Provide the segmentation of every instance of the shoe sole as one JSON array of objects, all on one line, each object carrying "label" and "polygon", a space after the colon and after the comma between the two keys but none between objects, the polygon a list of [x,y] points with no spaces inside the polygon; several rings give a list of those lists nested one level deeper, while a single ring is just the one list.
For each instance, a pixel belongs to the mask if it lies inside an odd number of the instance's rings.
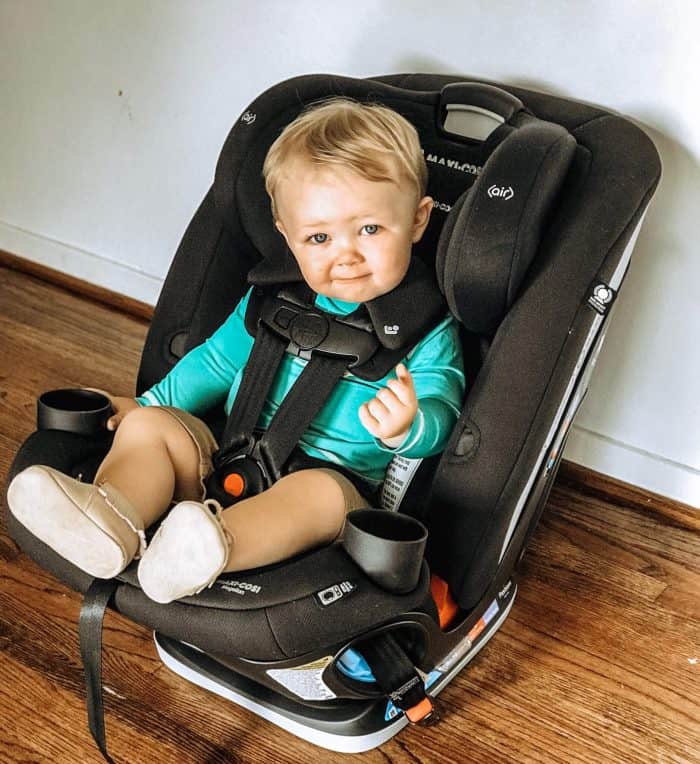
[{"label": "shoe sole", "polygon": [[8,490],[8,505],[14,517],[32,534],[62,557],[88,574],[100,578],[112,578],[124,569],[126,562],[125,555],[120,545],[77,506],[50,474],[38,467],[30,467],[15,477]]},{"label": "shoe sole", "polygon": [[142,589],[149,598],[162,604],[194,594],[211,585],[222,571],[228,559],[228,545],[218,521],[200,503],[184,501],[172,509],[151,541],[139,565],[138,578]]}]

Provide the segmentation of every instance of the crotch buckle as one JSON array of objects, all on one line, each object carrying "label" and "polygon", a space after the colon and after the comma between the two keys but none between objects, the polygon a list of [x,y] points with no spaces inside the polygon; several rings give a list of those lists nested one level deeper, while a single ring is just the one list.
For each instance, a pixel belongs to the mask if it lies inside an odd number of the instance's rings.
[{"label": "crotch buckle", "polygon": [[260,493],[268,486],[263,469],[257,460],[244,454],[235,457],[216,468],[206,481],[207,497],[215,499],[224,507],[229,506],[241,500]]}]

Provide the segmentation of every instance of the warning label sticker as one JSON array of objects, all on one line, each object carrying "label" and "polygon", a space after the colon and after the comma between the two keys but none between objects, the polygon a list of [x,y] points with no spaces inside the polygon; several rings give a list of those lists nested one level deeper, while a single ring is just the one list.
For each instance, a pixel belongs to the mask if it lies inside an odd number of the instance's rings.
[{"label": "warning label sticker", "polygon": [[409,484],[415,472],[421,464],[422,459],[409,459],[398,455],[393,457],[387,469],[382,489],[381,502],[382,508],[392,511],[398,511]]},{"label": "warning label sticker", "polygon": [[286,669],[271,669],[267,671],[268,675],[288,690],[305,700],[329,700],[337,697],[322,679],[323,670],[333,661],[333,656],[326,656],[308,664]]}]

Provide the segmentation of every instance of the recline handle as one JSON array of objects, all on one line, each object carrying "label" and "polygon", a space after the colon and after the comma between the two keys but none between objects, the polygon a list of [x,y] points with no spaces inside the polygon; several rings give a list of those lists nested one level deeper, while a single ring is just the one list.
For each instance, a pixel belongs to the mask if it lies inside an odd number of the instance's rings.
[{"label": "recline handle", "polygon": [[458,82],[445,85],[441,91],[440,102],[440,119],[443,128],[446,132],[477,140],[483,140],[498,127],[512,118],[514,114],[524,108],[522,101],[510,93],[500,88],[482,83],[472,82]]}]

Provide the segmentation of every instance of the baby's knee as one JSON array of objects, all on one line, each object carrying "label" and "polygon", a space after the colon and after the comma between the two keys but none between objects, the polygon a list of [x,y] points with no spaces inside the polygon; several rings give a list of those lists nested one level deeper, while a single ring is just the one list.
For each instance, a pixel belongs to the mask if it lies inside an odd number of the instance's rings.
[{"label": "baby's knee", "polygon": [[354,509],[367,506],[367,502],[363,499],[349,479],[332,469],[316,468],[291,473],[280,479],[274,486],[277,490],[285,494],[286,499],[306,505],[311,513],[328,517],[332,525],[344,521],[345,514]]},{"label": "baby's knee", "polygon": [[332,503],[342,509],[343,514],[359,508],[366,508],[368,504],[367,500],[362,496],[349,478],[336,470],[328,468],[317,468],[309,471],[313,476],[314,481],[321,495],[328,499],[332,498]]},{"label": "baby's knee", "polygon": [[133,409],[126,413],[119,426],[116,433],[116,437],[135,436],[146,438],[162,435],[165,424],[163,419],[167,415],[159,411],[157,407],[147,406],[137,408]]}]

